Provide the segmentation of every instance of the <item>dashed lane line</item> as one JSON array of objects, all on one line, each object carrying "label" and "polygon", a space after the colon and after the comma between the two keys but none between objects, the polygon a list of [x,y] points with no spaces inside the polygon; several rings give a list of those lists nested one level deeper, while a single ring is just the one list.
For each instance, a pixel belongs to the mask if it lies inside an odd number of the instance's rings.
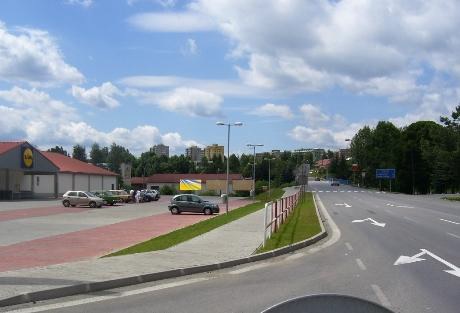
[{"label": "dashed lane line", "polygon": [[457,234],[447,233],[449,235],[458,239],[460,239],[460,236],[456,235]]},{"label": "dashed lane line", "polygon": [[448,222],[456,225],[460,225],[460,223],[458,222],[456,222],[444,219],[439,219],[442,221]]},{"label": "dashed lane line", "polygon": [[351,244],[347,242],[345,244],[347,248],[349,251],[353,251],[353,248]]},{"label": "dashed lane line", "polygon": [[356,260],[356,264],[357,263],[359,268],[364,271],[367,270],[366,266],[364,264],[361,259],[357,258]]}]

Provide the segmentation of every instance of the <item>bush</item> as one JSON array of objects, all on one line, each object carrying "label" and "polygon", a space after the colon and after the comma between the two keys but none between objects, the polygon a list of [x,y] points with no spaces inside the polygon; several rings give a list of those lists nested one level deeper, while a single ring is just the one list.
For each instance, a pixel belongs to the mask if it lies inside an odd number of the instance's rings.
[{"label": "bush", "polygon": [[177,191],[175,187],[171,185],[165,185],[160,188],[160,193],[163,195],[172,195],[177,194]]},{"label": "bush", "polygon": [[259,194],[263,192],[268,190],[268,181],[260,180],[256,182],[255,188],[256,194]]},{"label": "bush", "polygon": [[240,191],[236,191],[231,194],[231,196],[238,197],[248,197],[250,196],[250,192],[249,191],[239,190]]},{"label": "bush", "polygon": [[204,191],[199,194],[202,196],[216,196],[218,195],[216,191],[214,190],[206,190],[208,191]]}]

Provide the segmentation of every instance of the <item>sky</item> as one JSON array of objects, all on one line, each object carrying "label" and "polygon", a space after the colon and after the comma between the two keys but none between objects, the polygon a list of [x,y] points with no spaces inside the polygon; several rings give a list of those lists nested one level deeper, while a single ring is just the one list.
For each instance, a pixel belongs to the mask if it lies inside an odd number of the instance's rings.
[{"label": "sky", "polygon": [[0,4],[0,141],[26,140],[42,149],[63,145],[69,152],[74,144],[86,145],[87,153],[94,142],[106,147],[115,142],[137,155],[160,143],[170,146],[170,154],[182,154],[189,145],[227,144],[227,127],[215,125],[220,121],[227,123],[242,122],[244,126],[231,128],[230,152],[239,154],[252,152],[245,144],[264,144],[258,151],[310,148],[337,149],[347,147],[346,141],[365,125],[374,126],[381,120],[403,127],[419,120],[439,121],[440,116],[449,115],[460,101],[460,2],[456,0],[433,1],[361,0],[195,0],[44,0],[40,1],[2,0]]}]

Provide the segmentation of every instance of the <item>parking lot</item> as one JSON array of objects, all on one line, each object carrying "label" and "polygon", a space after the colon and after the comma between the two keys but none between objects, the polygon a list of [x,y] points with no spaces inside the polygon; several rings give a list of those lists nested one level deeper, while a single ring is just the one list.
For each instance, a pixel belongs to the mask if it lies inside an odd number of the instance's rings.
[{"label": "parking lot", "polygon": [[[210,217],[200,214],[191,214],[171,215],[167,208],[171,196],[162,196],[159,201],[142,203],[117,204],[113,206],[104,206],[100,208],[78,207],[63,207],[60,200],[42,201],[0,202],[0,271],[62,263],[87,259],[102,256],[111,252],[203,220]],[[229,205],[231,209],[248,204],[249,200],[237,199],[232,199]],[[220,198],[210,196],[209,201],[219,202]]]}]

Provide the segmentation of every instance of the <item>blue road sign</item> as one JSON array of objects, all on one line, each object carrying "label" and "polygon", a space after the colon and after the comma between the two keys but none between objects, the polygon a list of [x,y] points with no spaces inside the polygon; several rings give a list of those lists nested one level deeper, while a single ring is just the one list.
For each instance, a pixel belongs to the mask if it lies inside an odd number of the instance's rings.
[{"label": "blue road sign", "polygon": [[396,170],[394,169],[376,169],[376,178],[379,179],[395,179],[396,174]]}]

